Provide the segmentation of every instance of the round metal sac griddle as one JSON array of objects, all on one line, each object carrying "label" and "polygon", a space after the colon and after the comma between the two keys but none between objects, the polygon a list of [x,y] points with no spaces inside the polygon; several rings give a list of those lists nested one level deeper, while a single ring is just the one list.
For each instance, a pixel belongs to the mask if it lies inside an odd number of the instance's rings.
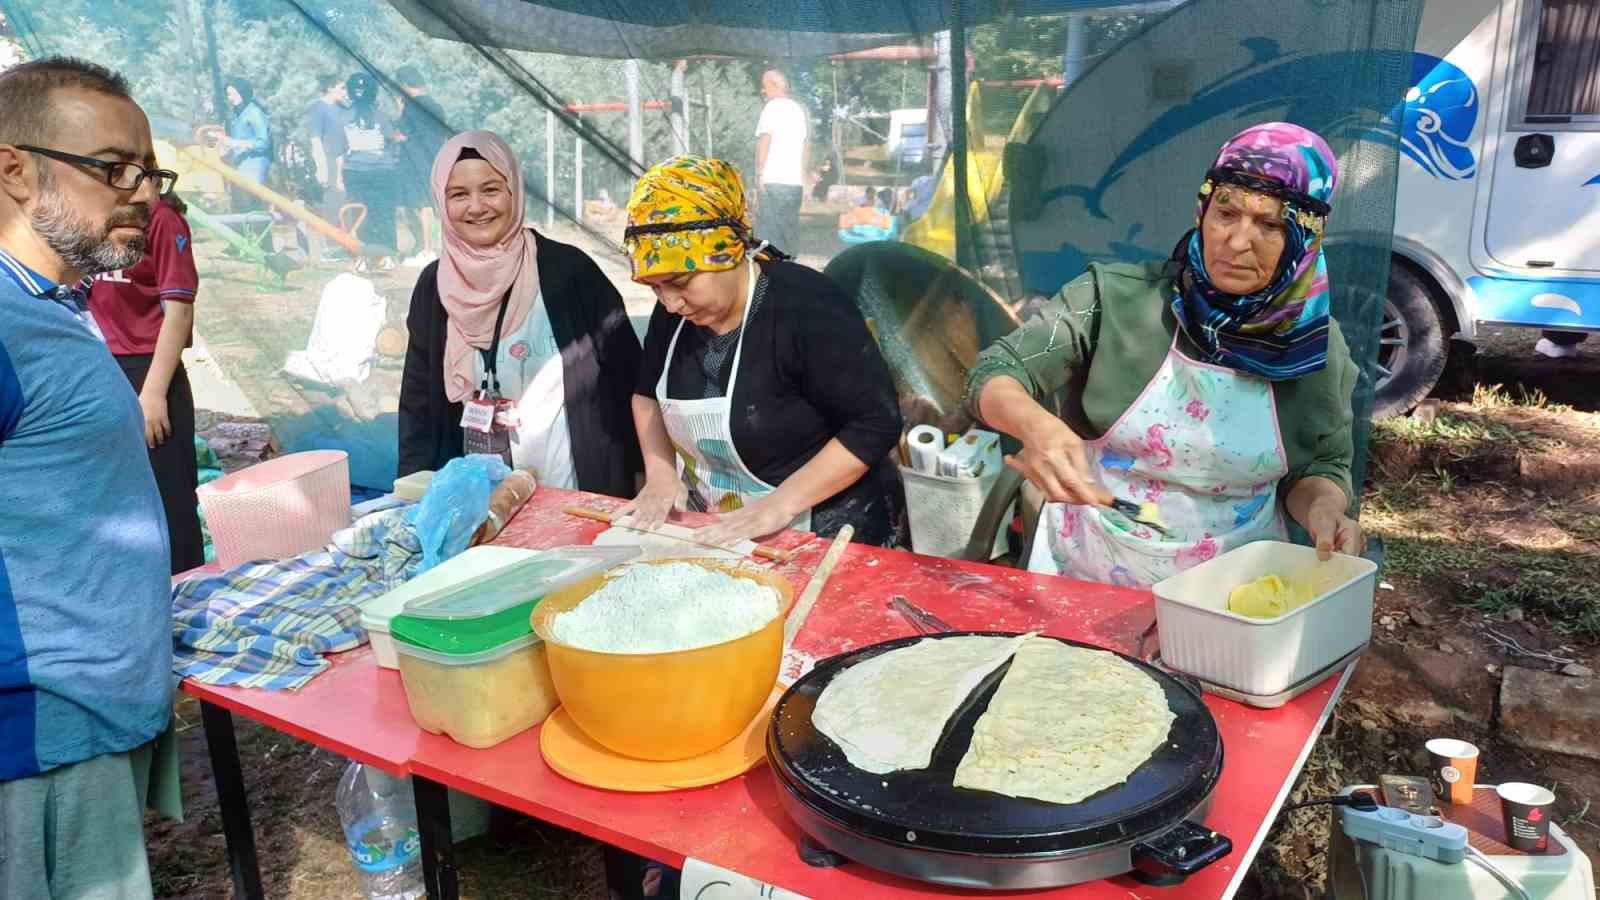
[{"label": "round metal sac griddle", "polygon": [[[1009,661],[984,680],[950,719],[926,769],[877,775],[853,767],[839,747],[815,729],[811,718],[818,696],[840,672],[867,659],[927,639],[937,640],[963,635],[1014,637],[1000,632],[957,632],[892,640],[825,660],[791,687],[774,709],[766,747],[787,812],[822,847],[876,868],[923,880],[979,889],[1039,888],[1078,883],[1136,870],[1154,883],[1173,883],[1229,852],[1230,842],[1188,820],[1203,817],[1221,771],[1223,751],[1216,723],[1197,693],[1166,672],[1118,653],[1161,685],[1175,719],[1166,742],[1124,782],[1074,804],[1057,804],[953,786],[954,771],[967,750],[974,727],[1010,666]],[[1061,643],[1096,650],[1104,648],[1061,639]]]}]

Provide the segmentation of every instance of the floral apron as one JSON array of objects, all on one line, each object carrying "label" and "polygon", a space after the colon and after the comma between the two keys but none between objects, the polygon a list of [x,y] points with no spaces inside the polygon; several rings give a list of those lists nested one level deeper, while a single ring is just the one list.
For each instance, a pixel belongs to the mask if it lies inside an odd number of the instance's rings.
[{"label": "floral apron", "polygon": [[[769,494],[776,489],[754,475],[738,455],[731,433],[732,398],[738,377],[746,326],[760,273],[752,262],[747,296],[738,342],[734,350],[733,367],[724,396],[692,400],[671,399],[667,395],[668,374],[683,324],[681,320],[672,338],[655,392],[667,433],[674,447],[680,476],[688,490],[690,509],[719,513],[730,512]],[[795,519],[787,528],[809,532],[811,515],[809,509]]]},{"label": "floral apron", "polygon": [[1166,537],[1106,507],[1052,503],[1045,505],[1029,562],[1029,570],[1130,587],[1146,587],[1235,547],[1263,538],[1286,539],[1286,529],[1277,501],[1277,485],[1288,471],[1271,382],[1186,358],[1176,347],[1176,337],[1163,363],[1137,399],[1103,437],[1085,444],[1090,480],[1103,484],[1113,495],[1136,503],[1155,502],[1169,531]]}]

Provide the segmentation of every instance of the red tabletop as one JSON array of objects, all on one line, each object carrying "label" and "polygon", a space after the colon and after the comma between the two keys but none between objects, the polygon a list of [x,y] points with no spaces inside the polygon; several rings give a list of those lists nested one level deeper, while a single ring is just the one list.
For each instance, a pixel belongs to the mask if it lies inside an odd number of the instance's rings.
[{"label": "red tabletop", "polygon": [[[674,866],[690,856],[811,897],[907,897],[964,893],[882,874],[854,863],[828,870],[808,868],[794,851],[800,833],[782,811],[772,773],[764,765],[742,777],[706,788],[660,794],[625,794],[590,788],[559,777],[542,762],[537,727],[487,750],[474,750],[415,728],[396,672],[377,668],[367,647],[335,657],[333,667],[296,693],[184,684],[183,690],[298,737],[396,773],[407,771]],[[900,593],[959,629],[1036,630],[1132,653],[1139,635],[1155,618],[1149,593],[852,544],[840,560],[785,663],[791,677],[799,666],[860,646],[915,633],[886,603]],[[1348,678],[1348,671],[1275,710],[1262,710],[1207,696],[1224,741],[1225,765],[1206,824],[1233,839],[1235,852],[1175,888],[1148,888],[1126,877],[1033,894],[1066,898],[1212,898],[1232,896]],[[501,534],[496,543],[533,548],[589,543],[605,525],[564,515],[560,508],[576,503],[607,509],[619,501],[542,488]],[[772,544],[801,550],[793,561],[776,569],[802,589],[826,548],[826,541],[787,533]]]}]

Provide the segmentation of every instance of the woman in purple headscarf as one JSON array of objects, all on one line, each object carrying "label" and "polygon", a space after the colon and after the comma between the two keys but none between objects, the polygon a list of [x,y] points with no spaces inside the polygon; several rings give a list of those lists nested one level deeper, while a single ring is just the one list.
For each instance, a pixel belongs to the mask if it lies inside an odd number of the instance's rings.
[{"label": "woman in purple headscarf", "polygon": [[[1254,126],[1226,142],[1199,188],[1195,228],[1179,242],[1169,262],[1149,265],[1093,264],[1023,327],[985,350],[970,376],[968,404],[975,417],[1023,441],[1023,452],[1006,461],[1046,495],[1029,569],[1142,588],[1253,539],[1287,537],[1286,516],[1304,527],[1320,552],[1360,553],[1364,538],[1351,517],[1353,447],[1351,397],[1357,372],[1338,326],[1329,316],[1327,275],[1321,245],[1338,171],[1334,154],[1320,135],[1281,121]],[[1137,521],[1110,507],[1114,500],[1144,507]]]}]

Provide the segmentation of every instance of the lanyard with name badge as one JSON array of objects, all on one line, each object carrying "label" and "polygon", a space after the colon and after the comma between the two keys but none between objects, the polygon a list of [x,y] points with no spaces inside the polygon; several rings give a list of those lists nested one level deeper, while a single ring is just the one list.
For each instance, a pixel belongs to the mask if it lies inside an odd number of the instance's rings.
[{"label": "lanyard with name badge", "polygon": [[501,303],[496,320],[493,339],[489,348],[479,350],[484,366],[484,377],[476,393],[463,403],[463,415],[460,423],[463,430],[463,449],[466,454],[489,454],[499,456],[508,466],[512,466],[511,447],[517,439],[516,431],[520,424],[515,402],[502,397],[497,368],[498,349],[510,294],[508,290]]}]

